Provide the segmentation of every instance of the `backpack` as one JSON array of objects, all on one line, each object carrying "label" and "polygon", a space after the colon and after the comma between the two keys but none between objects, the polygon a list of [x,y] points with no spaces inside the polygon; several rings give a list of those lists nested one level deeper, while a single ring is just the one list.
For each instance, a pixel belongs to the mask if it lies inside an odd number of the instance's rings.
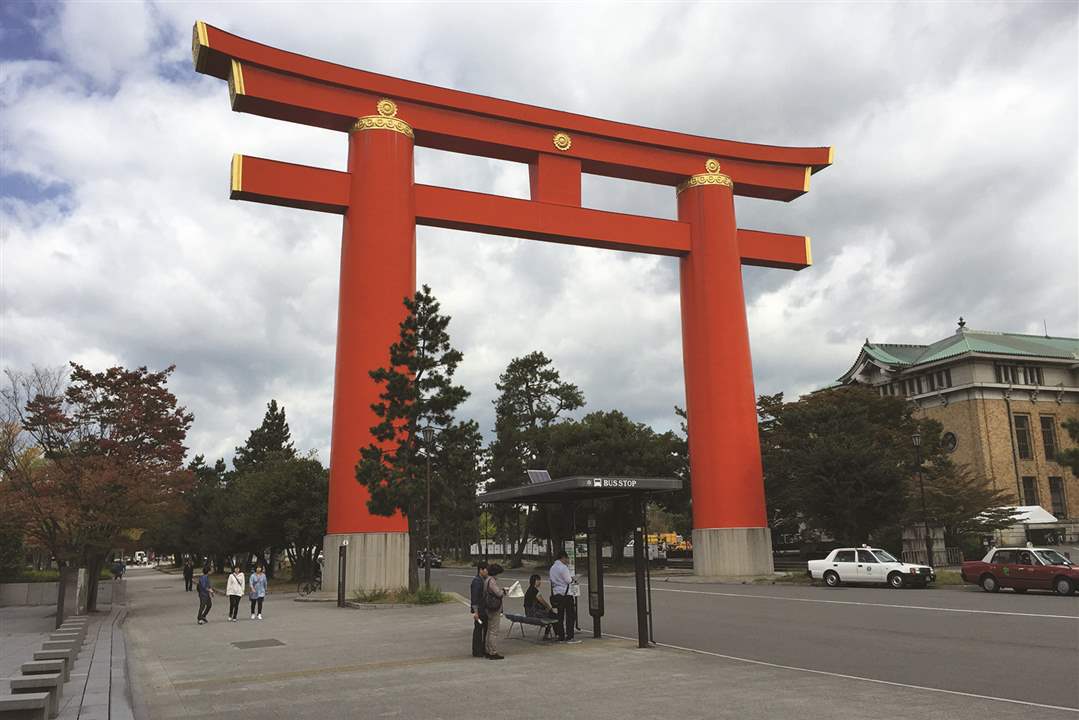
[{"label": "backpack", "polygon": [[488,611],[497,611],[501,609],[502,605],[502,598],[489,592],[488,587],[488,581],[485,581],[484,586],[484,604]]}]

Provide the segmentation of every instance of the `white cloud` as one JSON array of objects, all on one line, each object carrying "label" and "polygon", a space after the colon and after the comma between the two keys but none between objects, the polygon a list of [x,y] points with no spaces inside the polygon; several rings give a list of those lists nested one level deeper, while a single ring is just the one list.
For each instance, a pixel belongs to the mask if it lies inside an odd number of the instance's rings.
[{"label": "white cloud", "polygon": [[[790,204],[738,199],[740,226],[813,235],[817,266],[798,273],[750,268],[744,274],[758,391],[796,394],[829,383],[846,369],[866,335],[880,341],[932,341],[948,334],[961,313],[977,328],[1019,331],[1040,327],[1043,316],[1054,333],[1077,333],[1076,5],[755,5],[745,4],[641,5],[501,6],[326,4],[62,4],[40,30],[49,55],[0,64],[0,165],[43,195],[5,190],[1,206],[3,364],[178,365],[173,388],[197,417],[189,444],[212,457],[230,453],[259,419],[270,396],[285,404],[298,445],[327,453],[334,356],[340,217],[228,201],[226,176],[233,151],[343,170],[347,141],[339,134],[230,112],[224,83],[190,70],[190,26],[196,18],[267,44],[374,71],[639,124],[773,144],[836,145],[837,165],[814,177],[812,193]],[[592,409],[617,407],[660,428],[676,426],[670,407],[683,402],[676,260],[423,229],[419,231],[419,281],[431,284],[453,321],[450,332],[466,356],[459,377],[474,393],[463,410],[489,429],[495,380],[510,358],[538,348],[548,352],[566,377],[582,385]],[[417,180],[527,197],[524,166],[418,151]],[[672,218],[675,204],[671,189],[588,177],[583,192],[589,206]]]}]

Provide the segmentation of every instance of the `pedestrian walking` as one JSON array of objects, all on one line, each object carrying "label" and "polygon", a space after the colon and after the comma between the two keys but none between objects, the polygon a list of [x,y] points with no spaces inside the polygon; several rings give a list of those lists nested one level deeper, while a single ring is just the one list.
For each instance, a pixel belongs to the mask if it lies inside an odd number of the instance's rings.
[{"label": "pedestrian walking", "polygon": [[251,575],[249,580],[251,611],[251,620],[262,620],[263,603],[267,592],[267,578],[261,565],[258,565],[255,572]]},{"label": "pedestrian walking", "polygon": [[565,551],[561,551],[550,569],[549,576],[551,587],[551,605],[557,610],[557,621],[555,625],[555,631],[560,642],[575,643],[581,642],[574,639],[574,634],[576,622],[576,611],[574,599],[570,594],[570,589],[574,581],[573,575],[568,565],[568,555]]},{"label": "pedestrian walking", "polygon": [[245,583],[244,575],[239,565],[236,564],[228,578],[226,591],[229,601],[229,621],[233,622],[237,622],[237,617],[240,601],[244,593]]},{"label": "pedestrian walking", "polygon": [[497,576],[502,573],[503,569],[499,564],[495,563],[488,566],[487,570],[488,576],[484,581],[484,604],[487,614],[487,629],[485,639],[485,657],[490,660],[501,660],[505,657],[498,653],[497,643],[503,607],[503,598],[505,594],[505,589],[499,586],[496,580]]},{"label": "pedestrian walking", "polygon": [[193,564],[190,559],[185,561],[183,568],[183,576],[185,583],[185,591],[193,591],[193,577],[194,571]]},{"label": "pedestrian walking", "polygon": [[477,565],[477,575],[471,580],[470,593],[470,611],[474,620],[474,625],[472,643],[472,657],[485,657],[486,653],[485,646],[485,638],[487,630],[487,615],[484,600],[483,586],[488,574],[488,565],[486,561],[480,561]]},{"label": "pedestrian walking", "polygon": [[207,617],[212,607],[212,597],[216,592],[212,585],[210,574],[210,567],[207,565],[202,568],[202,574],[198,582],[198,592],[200,604],[197,619],[197,624],[201,625],[207,623]]}]

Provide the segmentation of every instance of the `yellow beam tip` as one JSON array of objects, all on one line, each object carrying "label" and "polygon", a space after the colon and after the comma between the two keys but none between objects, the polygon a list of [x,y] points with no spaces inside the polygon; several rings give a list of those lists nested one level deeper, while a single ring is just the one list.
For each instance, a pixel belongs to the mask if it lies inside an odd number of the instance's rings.
[{"label": "yellow beam tip", "polygon": [[230,192],[237,193],[242,191],[242,174],[243,154],[235,154],[232,156],[230,178]]},{"label": "yellow beam tip", "polygon": [[805,258],[806,266],[812,266],[813,264],[811,248],[811,236],[805,236]]}]

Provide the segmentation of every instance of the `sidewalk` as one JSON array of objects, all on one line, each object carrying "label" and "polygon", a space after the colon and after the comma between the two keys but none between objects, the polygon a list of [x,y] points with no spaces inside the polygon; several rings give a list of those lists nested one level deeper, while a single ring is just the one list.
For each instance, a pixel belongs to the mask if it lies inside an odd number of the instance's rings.
[{"label": "sidewalk", "polygon": [[[137,715],[140,719],[257,717],[261,719],[409,718],[470,720],[493,713],[519,720],[549,720],[553,716],[602,720],[649,717],[829,720],[870,717],[935,719],[978,718],[1029,718],[1033,708],[960,696],[747,663],[664,648],[638,650],[634,642],[612,638],[569,646],[540,645],[518,639],[500,641],[505,661],[489,661],[470,657],[471,618],[460,604],[401,609],[339,609],[328,603],[293,603],[291,594],[273,594],[267,599],[263,621],[251,621],[242,604],[239,623],[225,622],[228,602],[219,594],[206,626],[195,625],[196,593],[184,593],[181,579],[158,574],[151,578],[129,581],[128,637]],[[1038,717],[1057,717],[1054,712],[1038,708]],[[551,706],[557,696],[561,710]]]},{"label": "sidewalk", "polygon": [[[69,680],[64,684],[58,720],[132,720],[133,716],[126,681],[126,653],[122,627],[126,612],[125,605],[102,606],[101,611],[88,616],[90,620],[85,641],[71,670]],[[0,677],[4,682],[4,692],[8,691],[7,680],[20,676],[22,663],[29,661],[54,629],[55,605],[29,607],[7,607],[0,610]]]}]

